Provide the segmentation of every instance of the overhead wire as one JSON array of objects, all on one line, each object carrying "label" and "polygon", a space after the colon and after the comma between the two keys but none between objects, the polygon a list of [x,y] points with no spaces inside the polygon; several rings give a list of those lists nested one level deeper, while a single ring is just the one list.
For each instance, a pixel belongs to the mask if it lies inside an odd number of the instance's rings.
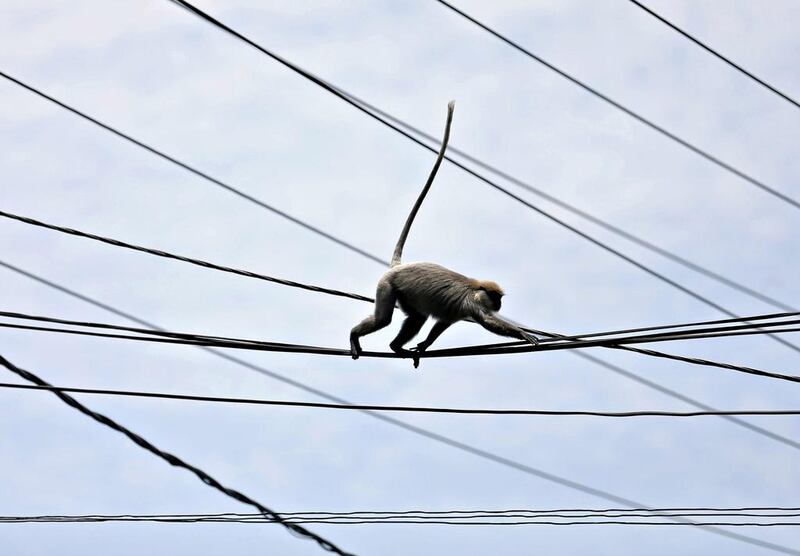
[{"label": "overhead wire", "polygon": [[[90,409],[65,392],[53,389],[52,393],[67,405],[97,422],[125,436],[135,444],[173,466],[185,469],[193,474],[205,484],[233,499],[256,508],[260,512],[283,526],[296,535],[315,541],[324,550],[344,556],[355,556],[350,553],[345,552],[329,541],[301,526],[295,523],[288,522],[279,514],[255,500],[237,490],[225,486],[201,469],[190,464],[173,454],[160,449],[150,442],[107,416]],[[14,364],[0,354],[0,364],[12,373],[27,381],[39,386],[51,388],[50,384],[37,375]]]},{"label": "overhead wire", "polygon": [[721,53],[704,42],[697,38],[656,12],[651,8],[636,0],[628,0],[633,4],[659,21],[672,29],[687,39],[725,63],[750,79],[783,99],[798,108],[800,108],[800,104],[791,97],[757,76]]},{"label": "overhead wire", "polygon": [[800,409],[753,409],[685,412],[656,410],[620,411],[510,409],[464,408],[384,405],[368,404],[343,404],[301,401],[227,397],[141,391],[73,387],[32,385],[0,382],[0,388],[14,390],[55,391],[76,394],[81,394],[196,402],[216,404],[247,405],[257,405],[279,407],[324,409],[354,411],[367,411],[499,416],[567,416],[621,418],[654,417],[687,418],[713,416],[792,416],[800,415]]},{"label": "overhead wire", "polygon": [[[343,93],[335,86],[264,47],[185,0],[166,0],[181,7],[208,23],[261,52],[282,65],[327,91],[369,117],[400,134],[429,151],[437,154],[437,149],[422,141],[398,126],[363,106]],[[608,252],[703,303],[731,317],[739,316],[717,303],[629,256],[528,201],[458,161],[445,155],[444,159],[487,185],[513,199],[541,215]],[[771,339],[800,354],[800,347],[780,337],[769,335]]]},{"label": "overhead wire", "polygon": [[[708,161],[795,208],[800,210],[800,202],[786,194],[781,192],[728,163],[716,156],[681,137],[603,93],[524,47],[519,43],[509,38],[445,0],[434,0],[509,46],[576,85],[585,91],[598,98],[641,123],[698,155]],[[169,0],[175,2],[180,0]]]},{"label": "overhead wire", "polygon": [[[365,415],[435,442],[532,477],[617,504],[633,508],[646,506],[640,502],[546,471],[459,440],[381,413],[363,410]],[[246,360],[214,349],[198,346],[208,353],[249,370],[329,401],[341,404],[353,404],[346,399]],[[0,261],[1,266],[51,288],[123,318],[154,329],[161,329],[158,325],[151,323],[132,314],[6,262]],[[636,375],[622,368],[595,357],[586,355],[611,371],[646,385],[691,405],[704,409],[713,410],[710,406]],[[705,529],[713,534],[785,554],[800,556],[800,551],[775,543],[712,526]],[[734,416],[720,416],[723,418],[759,434],[800,450],[800,444],[793,440]]]},{"label": "overhead wire", "polygon": [[[796,310],[792,306],[693,262],[669,250],[659,246],[572,205],[455,147],[449,145],[448,152],[453,152],[470,162],[562,208],[644,248],[656,253],[674,262],[758,300],[787,311]],[[7,73],[0,71],[0,76],[36,95],[163,159],[176,165],[209,182],[233,193],[332,241],[379,264],[387,266],[387,261],[357,246],[253,197],[239,189],[212,176],[106,123]],[[344,95],[408,131],[435,143],[440,141],[431,135],[392,115],[373,104],[341,88],[331,85]]]},{"label": "overhead wire", "polygon": [[[225,337],[166,331],[158,332],[107,324],[31,315],[15,312],[0,311],[0,317],[22,319],[84,327],[116,330],[133,331],[142,336],[17,324],[0,322],[0,328],[5,328],[137,341],[245,350],[351,357],[349,349]],[[546,351],[580,349],[590,347],[629,348],[628,344],[685,340],[703,338],[720,338],[755,334],[800,332],[800,327],[776,329],[769,333],[761,329],[745,330],[752,324],[743,325],[694,330],[689,333],[665,333],[595,340],[578,339],[557,343],[541,343],[535,346],[514,342],[457,348],[447,348],[427,351],[421,354],[364,351],[362,357],[385,358],[409,358],[418,356],[422,358],[453,357],[523,353]],[[800,383],[800,376],[790,375],[700,358],[683,356],[647,349],[635,348],[637,352],[647,355],[680,361],[698,365],[709,366],[770,378]],[[791,324],[800,324],[800,319],[773,323],[760,323],[761,327],[780,326]]]},{"label": "overhead wire", "polygon": [[[317,511],[281,513],[289,523],[362,524],[497,525],[657,525],[675,524],[699,526],[709,525],[744,526],[798,526],[800,522],[786,520],[800,515],[793,512],[751,512],[705,511],[695,510],[666,513],[644,510],[644,514],[633,510],[620,512],[568,510],[472,510],[438,511],[410,510],[406,511],[347,511],[343,512]],[[0,516],[0,524],[55,523],[103,523],[107,522],[128,523],[229,523],[252,524],[274,523],[272,519],[261,514],[225,513],[186,514],[100,514]],[[672,518],[702,517],[703,521],[680,522],[668,521],[652,521],[663,517]],[[711,519],[728,518],[728,521],[707,521]]]}]

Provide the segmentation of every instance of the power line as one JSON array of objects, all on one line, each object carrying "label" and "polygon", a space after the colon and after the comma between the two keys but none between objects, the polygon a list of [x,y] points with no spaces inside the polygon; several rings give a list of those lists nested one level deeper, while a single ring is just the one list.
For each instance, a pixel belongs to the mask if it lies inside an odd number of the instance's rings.
[{"label": "power line", "polygon": [[[621,505],[634,508],[644,506],[644,504],[540,469],[419,426],[377,412],[363,411],[365,415],[438,443],[496,464],[551,483]],[[329,401],[341,404],[352,404],[348,400],[248,361],[210,348],[200,347],[208,353],[249,370]],[[32,280],[133,322],[155,329],[160,327],[134,315],[3,261],[0,265]],[[694,406],[709,410],[715,409],[690,397],[638,376],[618,366],[587,354],[580,354],[585,358],[605,367],[609,370]],[[781,553],[800,556],[800,551],[781,545],[712,526],[705,530],[720,536]],[[759,434],[800,450],[800,443],[753,424],[734,416],[721,417]]]},{"label": "power line", "polygon": [[721,168],[770,194],[795,208],[800,209],[800,202],[758,180],[690,142],[671,132],[635,111],[618,102],[539,56],[448,2],[444,0],[434,0],[464,18],[508,45],[532,59],[591,94],[659,133]]},{"label": "power line", "polygon": [[[456,148],[451,146],[447,150],[457,154],[472,163],[552,203],[644,248],[661,255],[674,262],[754,298],[783,310],[792,311],[793,307],[702,266],[584,211]],[[387,261],[300,219],[290,215],[182,161],[90,115],[0,70],[0,76],[36,95],[165,160],[266,209],[373,261],[386,266]],[[404,129],[433,142],[438,143],[437,139],[361,98],[339,87],[335,87],[339,92]]]},{"label": "power line", "polygon": [[[269,50],[201,10],[185,0],[167,0],[178,5],[207,22],[252,47],[352,106],[362,113],[390,128],[420,146],[436,154],[437,150],[349,97],[333,85]],[[472,169],[445,155],[444,158],[473,177],[522,204],[541,215],[608,252],[703,303],[731,317],[739,316],[700,294],[599,240],[526,200]],[[800,354],[800,347],[776,336],[768,336],[773,340],[784,345]]]},{"label": "power line", "polygon": [[[749,526],[754,527],[799,526],[800,522],[784,521],[763,521],[772,516],[761,514],[731,514],[737,518],[752,516],[762,519],[758,521],[706,521],[711,517],[728,517],[726,513],[676,514],[632,514],[610,515],[606,514],[588,515],[560,514],[518,514],[503,512],[486,511],[467,516],[463,515],[441,515],[422,512],[399,512],[408,514],[365,512],[360,516],[355,512],[309,512],[283,515],[288,523],[347,525],[382,524],[404,524],[482,526],[535,525],[673,525],[696,526]],[[107,515],[101,514],[22,516],[0,516],[0,524],[49,523],[220,523],[257,524],[274,523],[274,519],[258,514],[216,513],[210,514],[128,514]],[[698,515],[707,519],[699,522],[652,521],[652,517],[681,517]],[[799,514],[776,514],[780,518],[788,518]]]},{"label": "power line", "polygon": [[800,108],[800,104],[789,96],[723,55],[719,52],[682,29],[640,2],[636,0],[630,0],[630,2],[677,32],[695,44],[757,83],[779,96],[793,105],[797,108]]},{"label": "power line", "polygon": [[360,404],[341,404],[314,402],[225,397],[122,390],[52,386],[43,386],[0,382],[0,388],[41,391],[64,392],[68,393],[158,399],[241,405],[254,405],[341,410],[423,413],[508,416],[513,415],[540,416],[575,416],[616,418],[659,417],[685,418],[711,416],[787,416],[800,415],[800,409],[792,410],[737,410],[684,412],[649,410],[618,412],[575,410],[494,409],[378,405]]},{"label": "power line", "polygon": [[[142,437],[108,417],[90,409],[62,391],[52,389],[53,394],[66,404],[76,410],[103,425],[122,434],[137,445],[173,466],[185,469],[193,474],[205,484],[238,501],[254,507],[261,513],[287,528],[292,533],[315,541],[324,550],[344,556],[355,556],[350,553],[344,552],[332,543],[295,523],[286,522],[282,516],[253,499],[234,489],[226,487],[202,470],[188,463],[169,452],[163,451]],[[27,381],[46,388],[52,388],[52,385],[33,373],[15,365],[0,355],[0,365]]]},{"label": "power line", "polygon": [[297,282],[249,271],[221,265],[156,249],[140,246],[115,239],[97,235],[71,228],[54,225],[23,216],[10,213],[0,210],[0,216],[28,224],[79,237],[90,239],[118,247],[146,253],[161,257],[180,261],[202,267],[266,281],[300,289],[363,301],[373,302],[373,298],[339,290]]},{"label": "power line", "polygon": [[180,160],[101,121],[4,72],[0,70],[0,76],[36,95],[51,102],[64,109],[141,148],[197,176],[250,202],[298,225],[345,248],[382,265],[387,265],[386,261],[352,244],[267,203]]},{"label": "power line", "polygon": [[[420,358],[453,357],[523,353],[544,351],[580,349],[590,347],[603,347],[633,351],[641,354],[680,361],[698,365],[709,366],[770,378],[800,383],[800,377],[700,358],[683,356],[648,349],[632,348],[629,344],[749,335],[800,331],[800,327],[778,329],[768,332],[760,329],[752,330],[740,330],[753,325],[748,324],[738,327],[717,328],[723,332],[703,333],[693,330],[691,334],[675,334],[667,333],[599,340],[575,340],[553,344],[541,343],[536,346],[524,345],[514,342],[457,348],[449,348],[426,351]],[[106,329],[134,330],[146,336],[129,335],[7,323],[0,322],[0,328],[8,328],[114,339],[245,350],[351,357],[347,349],[202,335],[174,332],[157,332],[105,324],[53,318],[0,311],[0,316]],[[418,355],[411,352],[406,354],[366,351],[361,356],[377,358],[410,358]],[[763,323],[759,326],[775,326],[800,323],[799,319],[780,323]],[[152,337],[158,335],[165,337]]]}]

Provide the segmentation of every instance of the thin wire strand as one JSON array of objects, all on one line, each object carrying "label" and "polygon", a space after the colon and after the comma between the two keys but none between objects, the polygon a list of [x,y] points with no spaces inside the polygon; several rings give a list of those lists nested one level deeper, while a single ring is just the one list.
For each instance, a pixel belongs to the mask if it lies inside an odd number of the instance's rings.
[{"label": "thin wire strand", "polygon": [[[483,183],[524,205],[530,209],[608,252],[703,303],[731,317],[737,317],[738,315],[715,302],[627,255],[517,195],[488,178],[450,157],[444,156],[446,160]],[[391,129],[436,155],[437,149],[420,140],[396,125],[376,114],[341,92],[333,85],[269,50],[213,17],[185,0],[168,0],[252,47],[327,91],[369,117]],[[800,347],[782,338],[772,335],[771,339],[800,354]]]},{"label": "thin wire strand", "polygon": [[[299,517],[289,517],[284,520],[284,524],[369,525],[373,524],[418,525],[495,526],[511,526],[536,525],[559,526],[594,525],[658,526],[677,525],[701,527],[714,526],[741,527],[753,527],[800,526],[800,522],[782,521],[693,521],[689,522],[605,519],[601,520],[579,519],[583,516],[564,516],[554,515],[548,520],[535,518],[528,516],[498,516],[488,515],[481,520],[475,519],[462,519],[413,516],[402,518],[344,518],[336,516]],[[0,524],[61,523],[106,523],[110,522],[137,523],[213,523],[268,524],[275,523],[274,519],[260,515],[222,514],[104,515],[27,516],[0,516]],[[552,521],[553,518],[573,518],[573,521]],[[630,515],[637,518],[646,516]]]},{"label": "thin wire strand", "polygon": [[379,264],[386,265],[386,261],[375,255],[298,218],[265,202],[170,155],[107,124],[4,72],[0,70],[0,76],[36,95],[52,103],[153,154],[229,192],[300,226],[345,248]]},{"label": "thin wire strand", "polygon": [[684,412],[649,410],[618,412],[575,410],[494,409],[458,408],[356,404],[340,404],[313,402],[210,396],[122,390],[32,385],[0,382],[0,388],[24,390],[60,392],[95,395],[158,399],[212,403],[246,405],[260,405],[281,407],[368,411],[453,414],[511,416],[575,416],[616,418],[661,417],[682,418],[731,415],[746,416],[793,416],[800,415],[800,409],[700,411]]},{"label": "thin wire strand", "polygon": [[[163,451],[142,437],[108,417],[90,409],[62,391],[51,389],[52,393],[69,406],[97,422],[122,434],[137,445],[173,466],[185,469],[193,474],[205,484],[240,502],[254,507],[260,512],[268,516],[276,522],[281,524],[294,534],[313,540],[324,550],[344,556],[355,556],[343,551],[331,542],[296,524],[287,522],[279,514],[237,490],[225,486],[202,470],[188,463],[169,452]],[[19,367],[0,355],[0,364],[14,374],[27,381],[46,388],[53,388],[50,384],[35,374]]]},{"label": "thin wire strand", "polygon": [[299,289],[369,302],[374,302],[373,298],[339,290],[297,282],[249,271],[221,265],[202,260],[171,253],[161,250],[140,246],[111,238],[97,235],[75,229],[47,223],[31,218],[3,211],[0,211],[0,216],[35,226],[108,244],[113,246],[146,253],[160,257],[176,260],[202,267],[270,282]]},{"label": "thin wire strand", "polygon": [[792,206],[800,210],[800,202],[729,164],[705,150],[684,139],[635,111],[618,102],[539,56],[445,0],[434,0],[513,48],[532,59],[591,94],[650,128],[684,147],[719,167]]},{"label": "thin wire strand", "polygon": [[687,32],[665,18],[647,6],[636,0],[628,0],[633,4],[652,16],[681,35],[739,72],[785,100],[797,108],[800,108],[800,103],[767,82],[763,80],[708,45]]},{"label": "thin wire strand", "polygon": [[[643,503],[543,470],[456,439],[384,414],[364,410],[363,414],[437,443],[535,478],[620,505],[633,508],[646,506]],[[351,404],[348,400],[248,361],[214,349],[199,347],[212,355],[249,370],[334,403]],[[162,328],[143,319],[44,278],[4,262],[0,262],[5,267],[42,284],[126,319],[156,329]],[[593,361],[609,370],[699,408],[711,410],[715,409],[694,399],[647,380],[601,359],[585,354],[580,354],[583,358]],[[720,536],[785,554],[800,556],[800,552],[788,547],[719,528],[709,527],[707,531]],[[800,450],[800,445],[793,440],[733,416],[720,416],[749,430]]]}]

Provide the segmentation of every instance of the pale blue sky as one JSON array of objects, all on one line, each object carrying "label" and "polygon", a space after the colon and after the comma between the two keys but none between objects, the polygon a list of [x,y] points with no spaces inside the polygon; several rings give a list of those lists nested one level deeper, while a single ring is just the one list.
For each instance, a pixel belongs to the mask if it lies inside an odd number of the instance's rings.
[{"label": "pale blue sky", "polygon": [[[448,99],[458,101],[451,143],[607,220],[790,304],[798,298],[797,248],[800,213],[623,116],[429,0],[373,2],[198,0],[198,5],[290,60],[438,136]],[[106,1],[1,0],[0,69],[291,213],[386,259],[434,158],[320,89],[164,0]],[[382,268],[146,153],[2,80],[0,84],[0,195],[2,210],[268,274],[371,295]],[[607,507],[607,502],[465,454],[358,414],[86,397],[88,404],[278,511],[304,510]],[[783,192],[798,197],[800,112],[711,57],[623,0],[460,2],[459,6],[602,90]],[[401,419],[568,479],[656,506],[797,505],[800,452],[719,419],[625,420],[407,415]],[[536,328],[570,332],[716,318],[719,314],[536,215],[451,166],[445,164],[415,224],[405,252],[407,260],[433,260],[475,277],[495,279],[506,289],[505,314]],[[4,260],[171,329],[345,347],[349,330],[370,307],[132,253],[0,220],[0,251]],[[0,514],[218,512],[247,510],[44,394],[0,390]],[[565,409],[688,409],[684,404],[564,353],[425,361],[418,373],[406,361],[337,359],[277,354],[237,354],[248,361],[350,400],[365,403]],[[0,335],[0,354],[60,385],[288,399],[316,397],[188,347],[135,344],[5,330]],[[763,550],[689,528],[453,528],[429,526],[315,527],[317,531],[357,554],[650,554],[769,554]],[[274,526],[89,524],[83,525],[3,525],[0,543],[8,554],[315,554],[320,550]],[[648,4],[789,94],[800,97],[798,5],[790,1],[652,1]],[[711,369],[596,350],[591,353],[719,408],[796,408],[800,397],[793,386]],[[119,318],[0,268],[0,308],[31,313],[121,323]],[[544,207],[740,314],[771,312],[771,308],[638,249],[543,202]],[[686,343],[669,349],[786,372],[800,372],[800,356],[766,338]],[[486,332],[465,324],[452,327],[439,341],[443,347],[490,341]],[[800,442],[798,418],[758,418],[756,423]],[[790,529],[737,531],[799,548]],[[365,347],[384,350],[399,324],[364,340]]]}]

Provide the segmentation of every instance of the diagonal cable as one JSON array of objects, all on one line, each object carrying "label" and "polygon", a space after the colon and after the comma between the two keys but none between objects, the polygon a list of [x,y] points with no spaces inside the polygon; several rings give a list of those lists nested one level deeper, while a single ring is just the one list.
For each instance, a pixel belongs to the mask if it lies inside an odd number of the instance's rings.
[{"label": "diagonal cable", "polygon": [[784,93],[725,56],[702,41],[687,32],[665,18],[647,6],[636,0],[628,0],[633,4],[638,7],[695,44],[752,80],[782,98],[796,107],[800,109],[800,104],[790,96]]},{"label": "diagonal cable", "polygon": [[[234,489],[226,487],[202,470],[184,461],[173,454],[160,449],[142,437],[108,417],[90,409],[71,396],[61,391],[53,389],[52,393],[69,406],[92,419],[122,434],[137,445],[173,466],[182,468],[192,473],[205,484],[240,502],[253,506],[262,514],[280,523],[294,534],[316,541],[324,550],[344,556],[354,556],[343,551],[330,542],[301,526],[286,521],[282,516],[246,495]],[[10,371],[23,379],[36,385],[52,389],[52,386],[34,373],[16,366],[0,354],[0,364]]]},{"label": "diagonal cable", "polygon": [[434,0],[441,4],[516,50],[532,59],[591,94],[650,128],[684,147],[719,167],[792,206],[800,210],[800,202],[729,164],[705,150],[669,131],[660,125],[618,102],[539,56],[460,9],[445,0]]}]

